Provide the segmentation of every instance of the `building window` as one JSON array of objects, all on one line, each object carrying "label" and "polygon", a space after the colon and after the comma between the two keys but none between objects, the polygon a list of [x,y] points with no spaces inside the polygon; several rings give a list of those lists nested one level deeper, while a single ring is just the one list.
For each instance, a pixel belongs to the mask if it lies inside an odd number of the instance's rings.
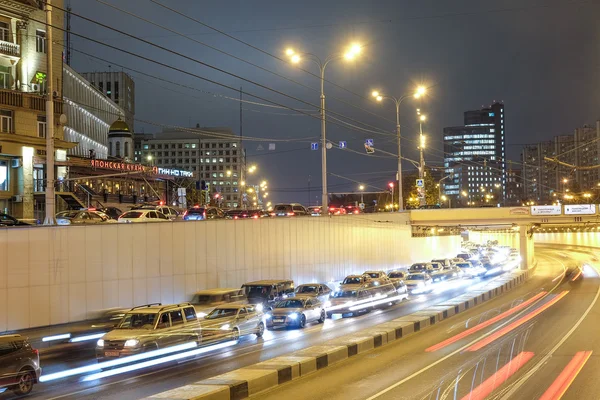
[{"label": "building window", "polygon": [[45,116],[38,116],[37,119],[37,127],[38,137],[43,138],[47,137],[46,136],[47,129],[46,118]]},{"label": "building window", "polygon": [[108,155],[111,156],[112,156],[112,142],[109,142],[108,151]]},{"label": "building window", "polygon": [[0,66],[0,88],[3,89],[9,89],[11,86],[11,82],[10,84],[11,78],[11,71],[9,67]]},{"label": "building window", "polygon": [[128,158],[129,156],[129,142],[126,141],[124,144],[124,157]]},{"label": "building window", "polygon": [[0,40],[7,42],[12,42],[12,40],[10,40],[10,34],[9,27],[8,23],[4,22],[0,22]]},{"label": "building window", "polygon": [[121,156],[120,145],[120,141],[117,141],[115,147],[115,156],[120,158]]},{"label": "building window", "polygon": [[212,143],[211,148],[216,148],[216,143]]},{"label": "building window", "polygon": [[111,83],[112,82],[108,81],[106,83],[106,93],[107,97],[111,97],[112,92],[111,87]]},{"label": "building window", "polygon": [[0,110],[0,132],[7,133],[12,133],[13,131],[13,112],[9,110]]},{"label": "building window", "polygon": [[7,191],[9,190],[8,179],[8,163],[9,162],[0,160],[0,191]]},{"label": "building window", "polygon": [[115,81],[114,84],[114,99],[117,103],[119,99],[119,88],[118,81]]},{"label": "building window", "polygon": [[178,146],[179,149],[182,149],[183,148],[183,144],[181,143],[179,143]]},{"label": "building window", "polygon": [[98,86],[99,91],[103,93],[103,82],[100,82],[99,81]]},{"label": "building window", "polygon": [[191,145],[192,150],[193,149],[197,148],[197,144],[193,143]]},{"label": "building window", "polygon": [[36,30],[36,51],[40,53],[46,53],[46,32],[42,30]]}]

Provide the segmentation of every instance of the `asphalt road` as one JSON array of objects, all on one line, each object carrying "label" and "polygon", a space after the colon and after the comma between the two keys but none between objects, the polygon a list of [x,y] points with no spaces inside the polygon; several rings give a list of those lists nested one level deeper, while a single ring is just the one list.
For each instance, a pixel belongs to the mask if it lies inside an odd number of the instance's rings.
[{"label": "asphalt road", "polygon": [[[194,358],[91,381],[82,381],[85,375],[42,383],[35,386],[29,399],[137,399],[191,383],[235,369],[321,343],[384,322],[406,315],[457,296],[468,290],[469,286],[483,284],[478,280],[463,280],[450,282],[456,287],[440,292],[415,297],[411,300],[384,310],[372,312],[363,316],[328,320],[323,324],[312,324],[301,330],[295,329],[267,332],[261,340],[252,335],[245,337],[235,346],[213,351]],[[68,349],[50,354],[43,355],[41,361],[44,375],[96,363],[92,341],[75,351]],[[11,393],[5,393],[0,399],[11,399]]]},{"label": "asphalt road", "polygon": [[[557,393],[564,393],[563,399],[600,399],[600,381],[596,376],[600,362],[595,355],[600,353],[600,341],[598,337],[598,323],[600,283],[596,269],[600,269],[600,263],[593,262],[592,250],[555,249],[543,246],[535,248],[540,263],[535,276],[517,289],[397,342],[349,359],[316,373],[281,386],[259,396],[261,400],[296,398],[324,399],[358,399],[379,400],[452,398],[457,399],[539,399],[550,387],[556,389],[548,399],[558,399]],[[586,268],[583,276],[574,281],[569,277],[563,277],[564,268],[587,260],[594,267]],[[536,296],[538,300],[503,319],[501,313]],[[425,351],[451,338],[457,338],[455,342]],[[476,326],[482,329],[467,335],[467,330]],[[553,385],[559,374],[564,379]]]}]

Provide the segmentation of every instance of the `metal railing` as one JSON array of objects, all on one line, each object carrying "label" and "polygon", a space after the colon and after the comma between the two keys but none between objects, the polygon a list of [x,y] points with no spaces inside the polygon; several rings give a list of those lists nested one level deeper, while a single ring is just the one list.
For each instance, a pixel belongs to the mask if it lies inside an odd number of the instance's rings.
[{"label": "metal railing", "polygon": [[16,57],[20,57],[20,45],[10,42],[0,40],[0,53],[3,54],[10,56]]},{"label": "metal railing", "polygon": [[[24,107],[32,110],[41,111],[46,111],[46,96],[33,92],[21,92],[16,90],[4,89],[0,89],[0,105],[5,105],[13,107]],[[54,100],[54,114],[63,114],[63,102],[59,97]]]}]

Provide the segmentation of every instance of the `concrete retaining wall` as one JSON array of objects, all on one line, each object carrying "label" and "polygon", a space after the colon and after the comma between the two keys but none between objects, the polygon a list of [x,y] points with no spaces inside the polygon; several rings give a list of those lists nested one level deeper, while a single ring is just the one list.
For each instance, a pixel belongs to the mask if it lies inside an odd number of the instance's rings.
[{"label": "concrete retaining wall", "polygon": [[90,318],[95,311],[115,307],[127,307],[154,302],[170,303],[189,300],[196,290],[214,287],[240,287],[244,282],[268,278],[291,278],[298,282],[338,280],[349,274],[371,269],[391,269],[405,266],[415,261],[456,254],[460,243],[459,236],[412,238],[407,216],[396,212],[391,216],[380,214],[326,218],[303,218],[226,221],[198,221],[145,224],[114,224],[98,226],[7,228],[0,229],[0,331],[13,330],[72,322]]},{"label": "concrete retaining wall", "polygon": [[271,389],[288,381],[299,378],[336,363],[410,335],[452,316],[457,312],[461,312],[507,291],[525,281],[532,271],[518,271],[508,276],[485,285],[481,290],[485,297],[480,293],[473,295],[465,295],[449,300],[446,304],[432,307],[352,334],[334,339],[322,345],[310,347],[291,354],[287,357],[279,357],[192,384],[148,397],[144,400],[237,400],[246,398],[263,390]]}]

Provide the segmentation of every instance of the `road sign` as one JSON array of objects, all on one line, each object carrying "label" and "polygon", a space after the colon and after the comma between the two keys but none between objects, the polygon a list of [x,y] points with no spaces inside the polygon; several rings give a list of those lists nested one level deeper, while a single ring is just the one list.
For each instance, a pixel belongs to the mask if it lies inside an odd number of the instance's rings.
[{"label": "road sign", "polygon": [[312,143],[311,144],[311,150],[318,150],[318,142],[314,142]]},{"label": "road sign", "polygon": [[374,143],[373,139],[366,139],[365,143],[371,147],[375,146],[374,145]]},{"label": "road sign", "polygon": [[364,211],[365,205],[364,203],[360,203],[359,206],[359,207],[362,211],[363,209]]},{"label": "road sign", "polygon": [[375,152],[375,149],[367,143],[364,144],[366,152],[369,154],[371,154]]},{"label": "road sign", "polygon": [[421,199],[425,198],[425,192],[424,188],[417,188],[417,196],[420,200]]},{"label": "road sign", "polygon": [[339,144],[339,148],[342,149],[348,148],[347,147],[347,142],[345,141],[340,141]]},{"label": "road sign", "polygon": [[420,188],[424,187],[424,179],[416,179],[416,185],[419,189]]},{"label": "road sign", "polygon": [[326,145],[326,149],[330,150],[331,148],[332,150],[333,144],[330,142],[328,142]]}]

